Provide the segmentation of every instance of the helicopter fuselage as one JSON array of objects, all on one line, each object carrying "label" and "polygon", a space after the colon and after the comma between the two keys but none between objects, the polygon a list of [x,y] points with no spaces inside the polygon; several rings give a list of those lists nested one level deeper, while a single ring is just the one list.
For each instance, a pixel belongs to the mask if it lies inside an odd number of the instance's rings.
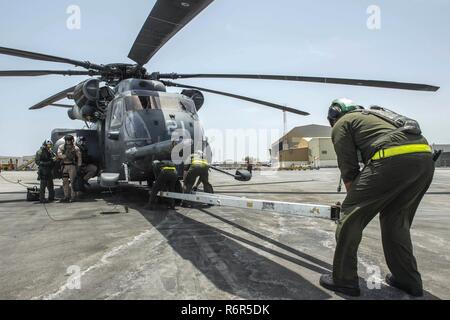
[{"label": "helicopter fuselage", "polygon": [[[121,180],[127,178],[131,181],[153,181],[152,160],[171,160],[180,163],[185,155],[183,151],[174,153],[174,150],[182,151],[181,145],[185,146],[188,142],[189,153],[193,151],[195,142],[199,148],[204,149],[206,143],[203,130],[199,120],[195,103],[190,97],[177,93],[168,93],[162,83],[155,80],[127,79],[120,82],[115,88],[114,97],[106,106],[103,117],[96,122],[96,142],[92,136],[94,129],[88,130],[73,130],[74,136],[85,135],[89,132],[87,140],[90,155],[98,164],[102,172],[109,173],[119,173]],[[62,130],[57,132],[53,132],[52,137]],[[67,134],[67,130],[63,130],[64,134]],[[58,140],[63,136],[59,134]]]}]

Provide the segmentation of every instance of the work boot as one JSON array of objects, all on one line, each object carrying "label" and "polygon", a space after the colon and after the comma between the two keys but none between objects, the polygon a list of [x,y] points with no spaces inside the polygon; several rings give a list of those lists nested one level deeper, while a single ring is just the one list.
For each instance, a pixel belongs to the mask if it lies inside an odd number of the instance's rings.
[{"label": "work boot", "polygon": [[66,198],[64,198],[58,201],[61,203],[69,203],[70,202],[70,198],[64,197]]},{"label": "work boot", "polygon": [[43,203],[48,203],[49,201],[45,199],[42,199],[38,202]]},{"label": "work boot", "polygon": [[345,294],[345,295],[354,296],[360,296],[360,290],[359,286],[344,286],[335,284],[333,278],[332,274],[322,274],[320,278],[320,285],[325,288],[329,290]]},{"label": "work boot", "polygon": [[387,274],[385,278],[386,283],[392,287],[394,287],[405,292],[414,297],[422,297],[423,295],[423,290],[421,289],[412,289],[404,285],[403,285],[396,281],[392,274]]}]

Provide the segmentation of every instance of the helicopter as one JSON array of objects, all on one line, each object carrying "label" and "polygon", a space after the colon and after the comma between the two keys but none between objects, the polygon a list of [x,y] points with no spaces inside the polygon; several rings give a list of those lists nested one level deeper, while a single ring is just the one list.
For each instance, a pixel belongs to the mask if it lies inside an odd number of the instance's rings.
[{"label": "helicopter", "polygon": [[[66,134],[86,137],[89,147],[89,155],[100,167],[99,181],[101,185],[112,187],[117,186],[120,180],[146,182],[150,185],[155,178],[151,166],[153,160],[173,160],[174,155],[185,160],[188,155],[196,150],[202,150],[211,158],[211,151],[199,119],[198,112],[206,101],[202,92],[221,95],[250,102],[303,116],[310,114],[291,107],[231,93],[178,83],[172,80],[191,78],[217,78],[271,80],[309,82],[423,91],[437,91],[439,87],[423,84],[388,81],[283,75],[245,74],[192,74],[149,72],[144,67],[161,47],[210,4],[214,0],[157,0],[131,47],[128,58],[136,63],[121,63],[99,64],[11,48],[0,47],[0,54],[30,59],[68,64],[83,68],[85,70],[14,70],[0,71],[0,76],[7,77],[15,76],[82,75],[90,77],[76,85],[55,94],[29,108],[35,110],[50,106],[68,108],[68,118],[85,122],[88,129],[54,129],[51,136],[56,148]],[[236,172],[235,179],[244,181],[251,178],[244,172]],[[166,87],[173,87],[183,89],[180,93],[168,93]],[[74,105],[57,103],[66,98],[74,100]]]}]

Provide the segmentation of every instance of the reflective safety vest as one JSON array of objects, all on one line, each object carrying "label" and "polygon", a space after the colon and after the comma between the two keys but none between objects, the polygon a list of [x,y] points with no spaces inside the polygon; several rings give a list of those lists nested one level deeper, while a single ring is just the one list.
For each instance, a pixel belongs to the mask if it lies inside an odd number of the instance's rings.
[{"label": "reflective safety vest", "polygon": [[176,168],[173,166],[165,166],[160,169],[165,170],[171,170],[176,171]]},{"label": "reflective safety vest", "polygon": [[198,165],[204,167],[202,166],[207,166],[209,165],[207,161],[203,159],[192,159],[192,160],[191,164],[194,165]]}]

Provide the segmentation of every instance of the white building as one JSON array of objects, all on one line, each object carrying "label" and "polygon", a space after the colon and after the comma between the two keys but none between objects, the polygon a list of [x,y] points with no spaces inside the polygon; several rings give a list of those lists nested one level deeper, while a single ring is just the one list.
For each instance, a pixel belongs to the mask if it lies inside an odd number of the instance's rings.
[{"label": "white building", "polygon": [[331,139],[331,127],[313,124],[309,125],[296,127],[291,130],[285,135],[273,143],[271,149],[271,160],[273,166],[279,166],[283,168],[294,166],[309,165],[313,165],[317,167],[337,167],[337,159]]}]

